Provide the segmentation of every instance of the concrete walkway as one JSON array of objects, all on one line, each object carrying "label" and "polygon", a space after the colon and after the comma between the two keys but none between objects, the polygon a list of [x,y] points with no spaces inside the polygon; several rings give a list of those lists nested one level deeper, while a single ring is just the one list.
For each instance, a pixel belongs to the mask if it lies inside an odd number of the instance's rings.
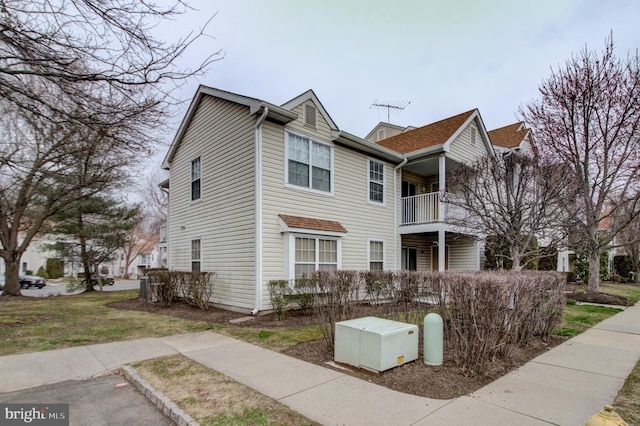
[{"label": "concrete walkway", "polygon": [[400,393],[347,375],[339,371],[318,366],[212,332],[204,332],[104,344],[50,351],[0,357],[0,392],[4,393],[69,380],[81,380],[105,374],[125,364],[167,355],[181,354],[194,360],[283,403],[311,419],[327,425],[520,425],[584,425],[588,417],[610,404],[640,357],[640,305],[636,305],[602,322],[593,328],[536,358],[522,367],[472,394],[451,400],[437,400]]}]

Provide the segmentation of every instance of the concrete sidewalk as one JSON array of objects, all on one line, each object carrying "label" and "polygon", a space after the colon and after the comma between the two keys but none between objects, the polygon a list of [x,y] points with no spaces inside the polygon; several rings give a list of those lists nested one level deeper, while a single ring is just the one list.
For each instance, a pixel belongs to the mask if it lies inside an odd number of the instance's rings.
[{"label": "concrete sidewalk", "polygon": [[472,394],[451,400],[437,400],[400,393],[347,375],[342,372],[308,363],[212,332],[204,332],[104,344],[50,351],[0,357],[0,392],[9,392],[69,380],[80,380],[103,375],[125,364],[166,355],[181,354],[190,358],[283,403],[311,419],[327,425],[486,425],[584,425],[588,417],[610,404],[640,357],[640,305],[636,305],[599,324],[593,328],[536,358],[522,367]]}]

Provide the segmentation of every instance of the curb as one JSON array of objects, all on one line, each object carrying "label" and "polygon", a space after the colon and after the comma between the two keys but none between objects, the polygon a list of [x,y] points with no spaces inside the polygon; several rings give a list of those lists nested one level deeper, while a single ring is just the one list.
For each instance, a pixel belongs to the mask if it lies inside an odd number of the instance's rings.
[{"label": "curb", "polygon": [[125,378],[139,390],[141,394],[147,398],[157,409],[179,426],[200,426],[198,423],[161,392],[156,389],[139,375],[135,369],[126,365],[122,365],[121,370]]}]

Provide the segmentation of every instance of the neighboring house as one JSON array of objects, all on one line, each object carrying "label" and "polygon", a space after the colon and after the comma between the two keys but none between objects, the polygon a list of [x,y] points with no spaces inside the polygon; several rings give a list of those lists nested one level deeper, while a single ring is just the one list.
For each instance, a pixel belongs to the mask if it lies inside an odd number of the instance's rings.
[{"label": "neighboring house", "polygon": [[[526,128],[524,122],[518,122],[488,132],[489,137],[497,153],[507,153],[513,150],[522,152],[528,155],[535,154],[535,144],[533,143],[532,136],[530,129]],[[565,272],[574,271],[575,269],[574,251],[569,249],[567,244],[563,247],[558,247],[557,267],[557,271]],[[543,237],[539,242],[540,245],[545,245],[545,240]]]},{"label": "neighboring house", "polygon": [[[19,272],[22,275],[26,274],[28,270],[34,275],[41,266],[46,266],[46,255],[44,249],[40,247],[40,238],[35,237],[28,248],[23,254],[21,258]],[[0,258],[0,275],[4,276],[6,272],[6,267],[4,259]],[[24,239],[24,238],[20,232],[18,235],[18,241],[20,245]]]},{"label": "neighboring house", "polygon": [[[397,232],[401,235],[402,255],[401,269],[436,270],[480,270],[484,253],[482,241],[474,230],[462,230],[457,226],[448,223],[447,218],[456,214],[455,208],[440,201],[447,190],[446,178],[448,173],[455,173],[455,168],[463,164],[470,164],[480,157],[490,157],[494,154],[478,109],[475,109],[419,128],[411,128],[396,135],[376,142],[380,145],[402,154],[408,160],[402,167],[401,206],[400,210],[401,220]],[[379,125],[378,130],[386,128]],[[375,137],[381,136],[376,132]]]},{"label": "neighboring house", "polygon": [[117,250],[116,258],[119,259],[117,268],[116,270],[119,277],[125,277],[125,271],[130,279],[136,279],[144,274],[145,269],[161,267],[161,245],[160,241],[162,236],[162,228],[159,235],[150,234],[139,232],[135,233],[135,242],[132,246],[128,247],[130,254],[129,264],[127,265],[126,253],[124,249]]},{"label": "neighboring house", "polygon": [[507,152],[511,150],[522,151],[528,154],[533,153],[534,146],[530,129],[526,128],[524,122],[518,122],[513,124],[489,131],[488,133],[489,138],[495,149],[499,152]]},{"label": "neighboring house", "polygon": [[168,245],[167,226],[163,224],[160,229],[159,241],[157,247],[158,257],[156,266],[160,268],[168,268]]},{"label": "neighboring house", "polygon": [[[438,198],[446,189],[446,174],[459,165],[494,152],[477,109],[420,128],[403,129],[390,125],[380,125],[370,134],[372,140],[363,139],[340,130],[312,91],[308,91],[280,106],[256,99],[200,85],[162,165],[170,171],[168,229],[169,269],[217,272],[217,284],[212,303],[235,310],[254,312],[271,309],[267,284],[271,280],[294,279],[312,271],[397,269],[480,270],[481,245],[473,232],[463,232],[447,224],[448,206]],[[387,130],[396,132],[393,136],[378,140]]]}]

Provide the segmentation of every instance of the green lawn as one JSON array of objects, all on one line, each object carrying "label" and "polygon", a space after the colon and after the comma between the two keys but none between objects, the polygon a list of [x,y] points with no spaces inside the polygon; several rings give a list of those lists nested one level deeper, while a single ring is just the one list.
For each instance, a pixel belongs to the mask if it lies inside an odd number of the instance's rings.
[{"label": "green lawn", "polygon": [[588,329],[607,318],[621,312],[621,309],[617,309],[605,307],[586,305],[574,305],[570,304],[566,306],[561,323],[553,330],[553,334],[570,337],[573,337]]},{"label": "green lawn", "polygon": [[[42,298],[0,300],[0,311],[0,355],[15,354],[151,337],[157,337],[195,331],[214,330],[274,350],[282,350],[298,343],[322,338],[321,329],[316,326],[293,329],[267,330],[185,320],[173,317],[142,312],[113,309],[106,306],[110,302],[135,298],[139,290],[127,290]],[[571,304],[566,307],[563,319],[553,333],[566,336],[575,336],[603,320],[617,313],[618,309],[584,305]],[[637,398],[640,379],[640,362],[619,395],[627,395],[625,417],[640,418],[640,406],[634,403]],[[602,283],[601,291],[626,297],[635,302],[640,301],[640,286],[608,283]]]},{"label": "green lawn", "polygon": [[106,306],[110,302],[138,297],[138,289],[125,291],[99,292],[77,295],[0,301],[0,339],[3,343],[0,347],[0,355],[24,353],[78,346],[176,334],[210,329],[212,325],[201,322],[195,322],[167,316],[160,316],[142,312],[113,309]]},{"label": "green lawn", "polygon": [[600,292],[616,296],[620,296],[628,299],[634,303],[640,301],[640,284],[624,284],[608,282],[604,282],[600,284]]}]

